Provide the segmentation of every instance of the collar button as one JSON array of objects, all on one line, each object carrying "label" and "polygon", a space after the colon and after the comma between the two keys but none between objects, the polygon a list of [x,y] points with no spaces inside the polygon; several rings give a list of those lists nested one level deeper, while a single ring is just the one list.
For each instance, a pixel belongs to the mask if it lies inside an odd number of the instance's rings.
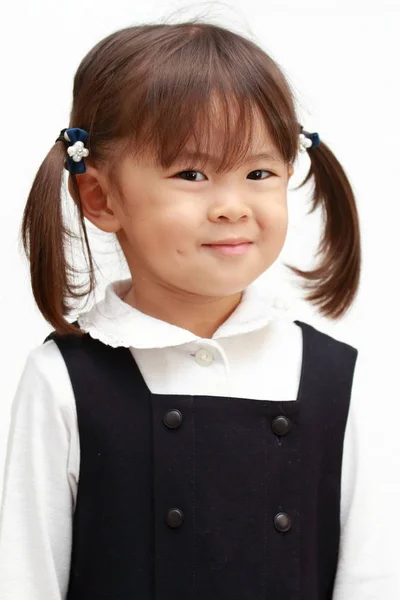
[{"label": "collar button", "polygon": [[202,366],[207,366],[211,365],[214,359],[213,353],[209,350],[204,348],[198,350],[195,355],[195,359],[198,364]]}]

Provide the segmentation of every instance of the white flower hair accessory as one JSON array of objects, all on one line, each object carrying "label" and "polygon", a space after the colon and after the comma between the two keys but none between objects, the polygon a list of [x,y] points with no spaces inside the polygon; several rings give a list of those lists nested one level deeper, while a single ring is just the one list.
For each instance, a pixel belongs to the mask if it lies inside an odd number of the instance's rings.
[{"label": "white flower hair accessory", "polygon": [[67,150],[68,158],[64,166],[73,174],[81,174],[86,171],[86,167],[84,159],[89,155],[89,150],[85,147],[85,143],[89,137],[89,133],[85,130],[78,128],[69,128],[61,130],[56,142],[61,141],[67,145]]},{"label": "white flower hair accessory", "polygon": [[301,132],[299,135],[298,144],[298,148],[300,152],[305,152],[307,149],[315,147],[320,144],[320,139],[318,133],[310,133],[303,130],[303,126],[301,126]]},{"label": "white flower hair accessory", "polygon": [[89,150],[85,148],[85,147],[83,143],[84,142],[78,141],[71,146],[67,148],[68,155],[71,157],[74,162],[80,162],[81,160],[89,155]]}]

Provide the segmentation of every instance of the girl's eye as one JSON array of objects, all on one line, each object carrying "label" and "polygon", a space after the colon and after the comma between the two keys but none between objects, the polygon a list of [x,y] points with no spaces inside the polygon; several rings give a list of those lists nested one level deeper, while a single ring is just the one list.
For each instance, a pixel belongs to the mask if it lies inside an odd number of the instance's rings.
[{"label": "girl's eye", "polygon": [[[195,174],[193,179],[190,175],[198,173],[203,174],[199,171],[198,171],[191,169],[189,170],[182,171],[176,174],[176,177],[178,177],[187,181],[200,181],[195,179],[196,175]],[[265,172],[270,174],[270,176],[274,176],[275,174],[268,170],[254,170],[256,171],[252,171],[249,175],[255,174],[259,174]],[[261,180],[268,179],[271,177],[267,177],[261,178],[257,176],[256,175],[255,180]],[[188,175],[186,174],[190,174],[188,178],[184,177],[180,177],[183,175]]]},{"label": "girl's eye", "polygon": [[256,171],[252,171],[249,175],[255,174],[259,174],[264,172],[270,174],[270,176],[262,178],[263,177],[256,177],[255,180],[259,180],[268,179],[275,175],[274,173],[268,170],[254,170]]}]

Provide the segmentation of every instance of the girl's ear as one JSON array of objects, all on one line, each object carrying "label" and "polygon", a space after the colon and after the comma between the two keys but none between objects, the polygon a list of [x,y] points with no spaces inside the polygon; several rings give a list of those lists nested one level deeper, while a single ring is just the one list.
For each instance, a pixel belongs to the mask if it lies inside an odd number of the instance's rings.
[{"label": "girl's ear", "polygon": [[68,176],[68,190],[76,204],[80,197],[83,212],[85,217],[101,230],[107,232],[118,232],[121,228],[120,222],[111,208],[107,185],[105,178],[95,167],[87,166],[86,172],[75,176],[76,186],[72,177]]}]

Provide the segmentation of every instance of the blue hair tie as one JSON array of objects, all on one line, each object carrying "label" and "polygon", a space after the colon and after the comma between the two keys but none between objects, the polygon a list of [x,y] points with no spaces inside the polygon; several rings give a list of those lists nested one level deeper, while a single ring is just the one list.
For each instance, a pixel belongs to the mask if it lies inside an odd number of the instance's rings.
[{"label": "blue hair tie", "polygon": [[304,152],[308,149],[316,147],[320,144],[320,139],[318,133],[310,133],[304,130],[302,125],[301,127],[301,131],[299,135],[298,144],[298,148],[300,152]]},{"label": "blue hair tie", "polygon": [[84,145],[90,134],[85,130],[78,128],[66,128],[61,131],[59,136],[56,140],[56,142],[61,141],[65,143],[67,147],[68,158],[65,165],[68,171],[72,174],[81,174],[86,172],[86,167],[85,162],[83,159],[89,155],[89,150]]}]

